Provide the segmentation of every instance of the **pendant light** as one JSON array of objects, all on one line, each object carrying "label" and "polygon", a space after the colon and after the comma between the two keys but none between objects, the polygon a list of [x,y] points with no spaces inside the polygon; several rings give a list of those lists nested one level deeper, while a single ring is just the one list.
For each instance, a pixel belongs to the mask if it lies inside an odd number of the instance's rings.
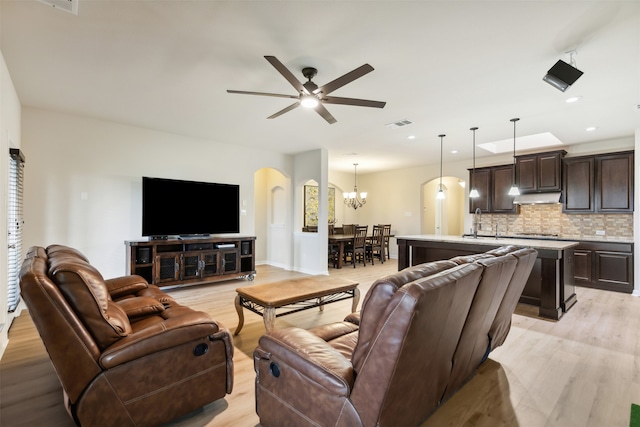
[{"label": "pendant light", "polygon": [[440,157],[440,178],[439,189],[436,196],[436,199],[440,200],[445,199],[445,196],[442,185],[442,168],[443,160],[442,162],[443,146],[443,138],[447,135],[441,134],[439,135],[440,139],[441,150]]},{"label": "pendant light", "polygon": [[516,183],[516,158],[515,154],[516,146],[516,122],[519,121],[519,118],[514,118],[509,120],[513,123],[514,130],[513,153],[513,177],[512,186],[509,191],[507,195],[514,196],[520,195],[519,189]]},{"label": "pendant light", "polygon": [[472,181],[472,185],[469,193],[469,197],[472,198],[477,198],[480,196],[479,193],[476,188],[475,183],[475,150],[476,146],[475,139],[475,131],[479,128],[477,127],[473,127],[469,129],[473,132],[473,166],[471,178]]}]

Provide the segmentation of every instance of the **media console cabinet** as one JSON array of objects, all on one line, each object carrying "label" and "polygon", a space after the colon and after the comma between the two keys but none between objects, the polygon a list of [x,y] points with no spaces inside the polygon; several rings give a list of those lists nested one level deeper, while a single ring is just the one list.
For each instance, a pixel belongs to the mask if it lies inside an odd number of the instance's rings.
[{"label": "media console cabinet", "polygon": [[160,287],[187,284],[208,283],[242,277],[250,280],[254,280],[255,270],[255,236],[213,236],[198,238],[172,238],[165,240],[146,239],[126,241],[127,253],[126,261],[128,273],[142,276],[150,283]]}]

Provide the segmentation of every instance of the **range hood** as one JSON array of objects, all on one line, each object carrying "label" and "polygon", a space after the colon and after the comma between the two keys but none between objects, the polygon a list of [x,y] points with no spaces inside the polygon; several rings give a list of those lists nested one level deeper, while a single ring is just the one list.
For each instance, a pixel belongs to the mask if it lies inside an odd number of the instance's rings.
[{"label": "range hood", "polygon": [[522,194],[515,197],[513,203],[516,204],[549,204],[560,203],[561,192],[550,192],[548,193],[536,193]]}]

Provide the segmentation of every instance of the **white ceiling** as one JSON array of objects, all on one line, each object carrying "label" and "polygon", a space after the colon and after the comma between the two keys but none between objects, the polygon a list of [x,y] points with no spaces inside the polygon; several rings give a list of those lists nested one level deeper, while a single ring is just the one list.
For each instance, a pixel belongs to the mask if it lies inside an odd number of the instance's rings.
[{"label": "white ceiling", "polygon": [[[220,142],[294,153],[325,147],[329,151],[330,169],[352,171],[354,162],[359,162],[358,173],[436,163],[440,156],[439,134],[444,133],[444,162],[468,159],[472,156],[472,126],[477,126],[477,144],[513,139],[511,118],[518,117],[517,138],[547,133],[568,145],[632,136],[640,126],[640,1],[299,1],[79,0],[77,16],[32,0],[1,0],[1,48],[22,105],[68,112]],[[309,66],[319,69],[314,81],[320,86],[368,62],[376,70],[333,92],[335,96],[387,101],[383,109],[336,105],[326,106],[338,122],[330,125],[314,112],[298,108],[270,121],[265,118],[291,104],[290,99],[228,94],[226,89],[296,94],[293,88],[263,57],[273,54],[304,82],[300,69]],[[576,50],[576,66],[585,74],[564,94],[541,80],[558,58],[569,62],[569,50]],[[414,123],[394,130],[384,125],[406,118]],[[581,101],[567,105],[566,97],[580,95]],[[493,155],[478,147],[477,157]],[[587,126],[597,126],[597,131],[585,132]]]}]

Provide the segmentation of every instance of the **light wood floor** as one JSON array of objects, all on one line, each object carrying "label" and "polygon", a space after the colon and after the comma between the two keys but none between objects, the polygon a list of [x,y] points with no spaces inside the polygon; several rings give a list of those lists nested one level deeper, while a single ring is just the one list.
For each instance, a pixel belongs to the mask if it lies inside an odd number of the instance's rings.
[{"label": "light wood floor", "polygon": [[[463,426],[559,426],[628,427],[631,402],[640,403],[640,299],[630,295],[578,288],[578,304],[557,323],[537,318],[528,306],[519,306],[513,318],[512,329],[504,345],[492,353],[477,375],[425,422],[422,427]],[[9,333],[10,341],[0,365],[0,426],[35,426],[72,427],[73,423],[63,408],[61,388],[29,315],[24,313],[13,322]],[[245,326],[240,335],[235,337],[235,379],[233,393],[167,425],[192,427],[237,426],[259,426],[254,404],[254,378],[252,352],[264,330],[262,318],[252,313],[245,313]],[[233,330],[238,322],[233,302],[237,287],[274,281],[302,275],[269,266],[260,266],[254,282],[236,280],[214,284],[169,290],[179,302],[207,312]],[[305,328],[342,319],[350,310],[351,300],[327,305],[323,312],[314,309],[278,318],[275,327],[295,325]],[[352,268],[348,266],[340,270],[330,269],[330,275],[359,280],[362,297],[376,278],[397,271],[395,259],[381,265]]]}]

